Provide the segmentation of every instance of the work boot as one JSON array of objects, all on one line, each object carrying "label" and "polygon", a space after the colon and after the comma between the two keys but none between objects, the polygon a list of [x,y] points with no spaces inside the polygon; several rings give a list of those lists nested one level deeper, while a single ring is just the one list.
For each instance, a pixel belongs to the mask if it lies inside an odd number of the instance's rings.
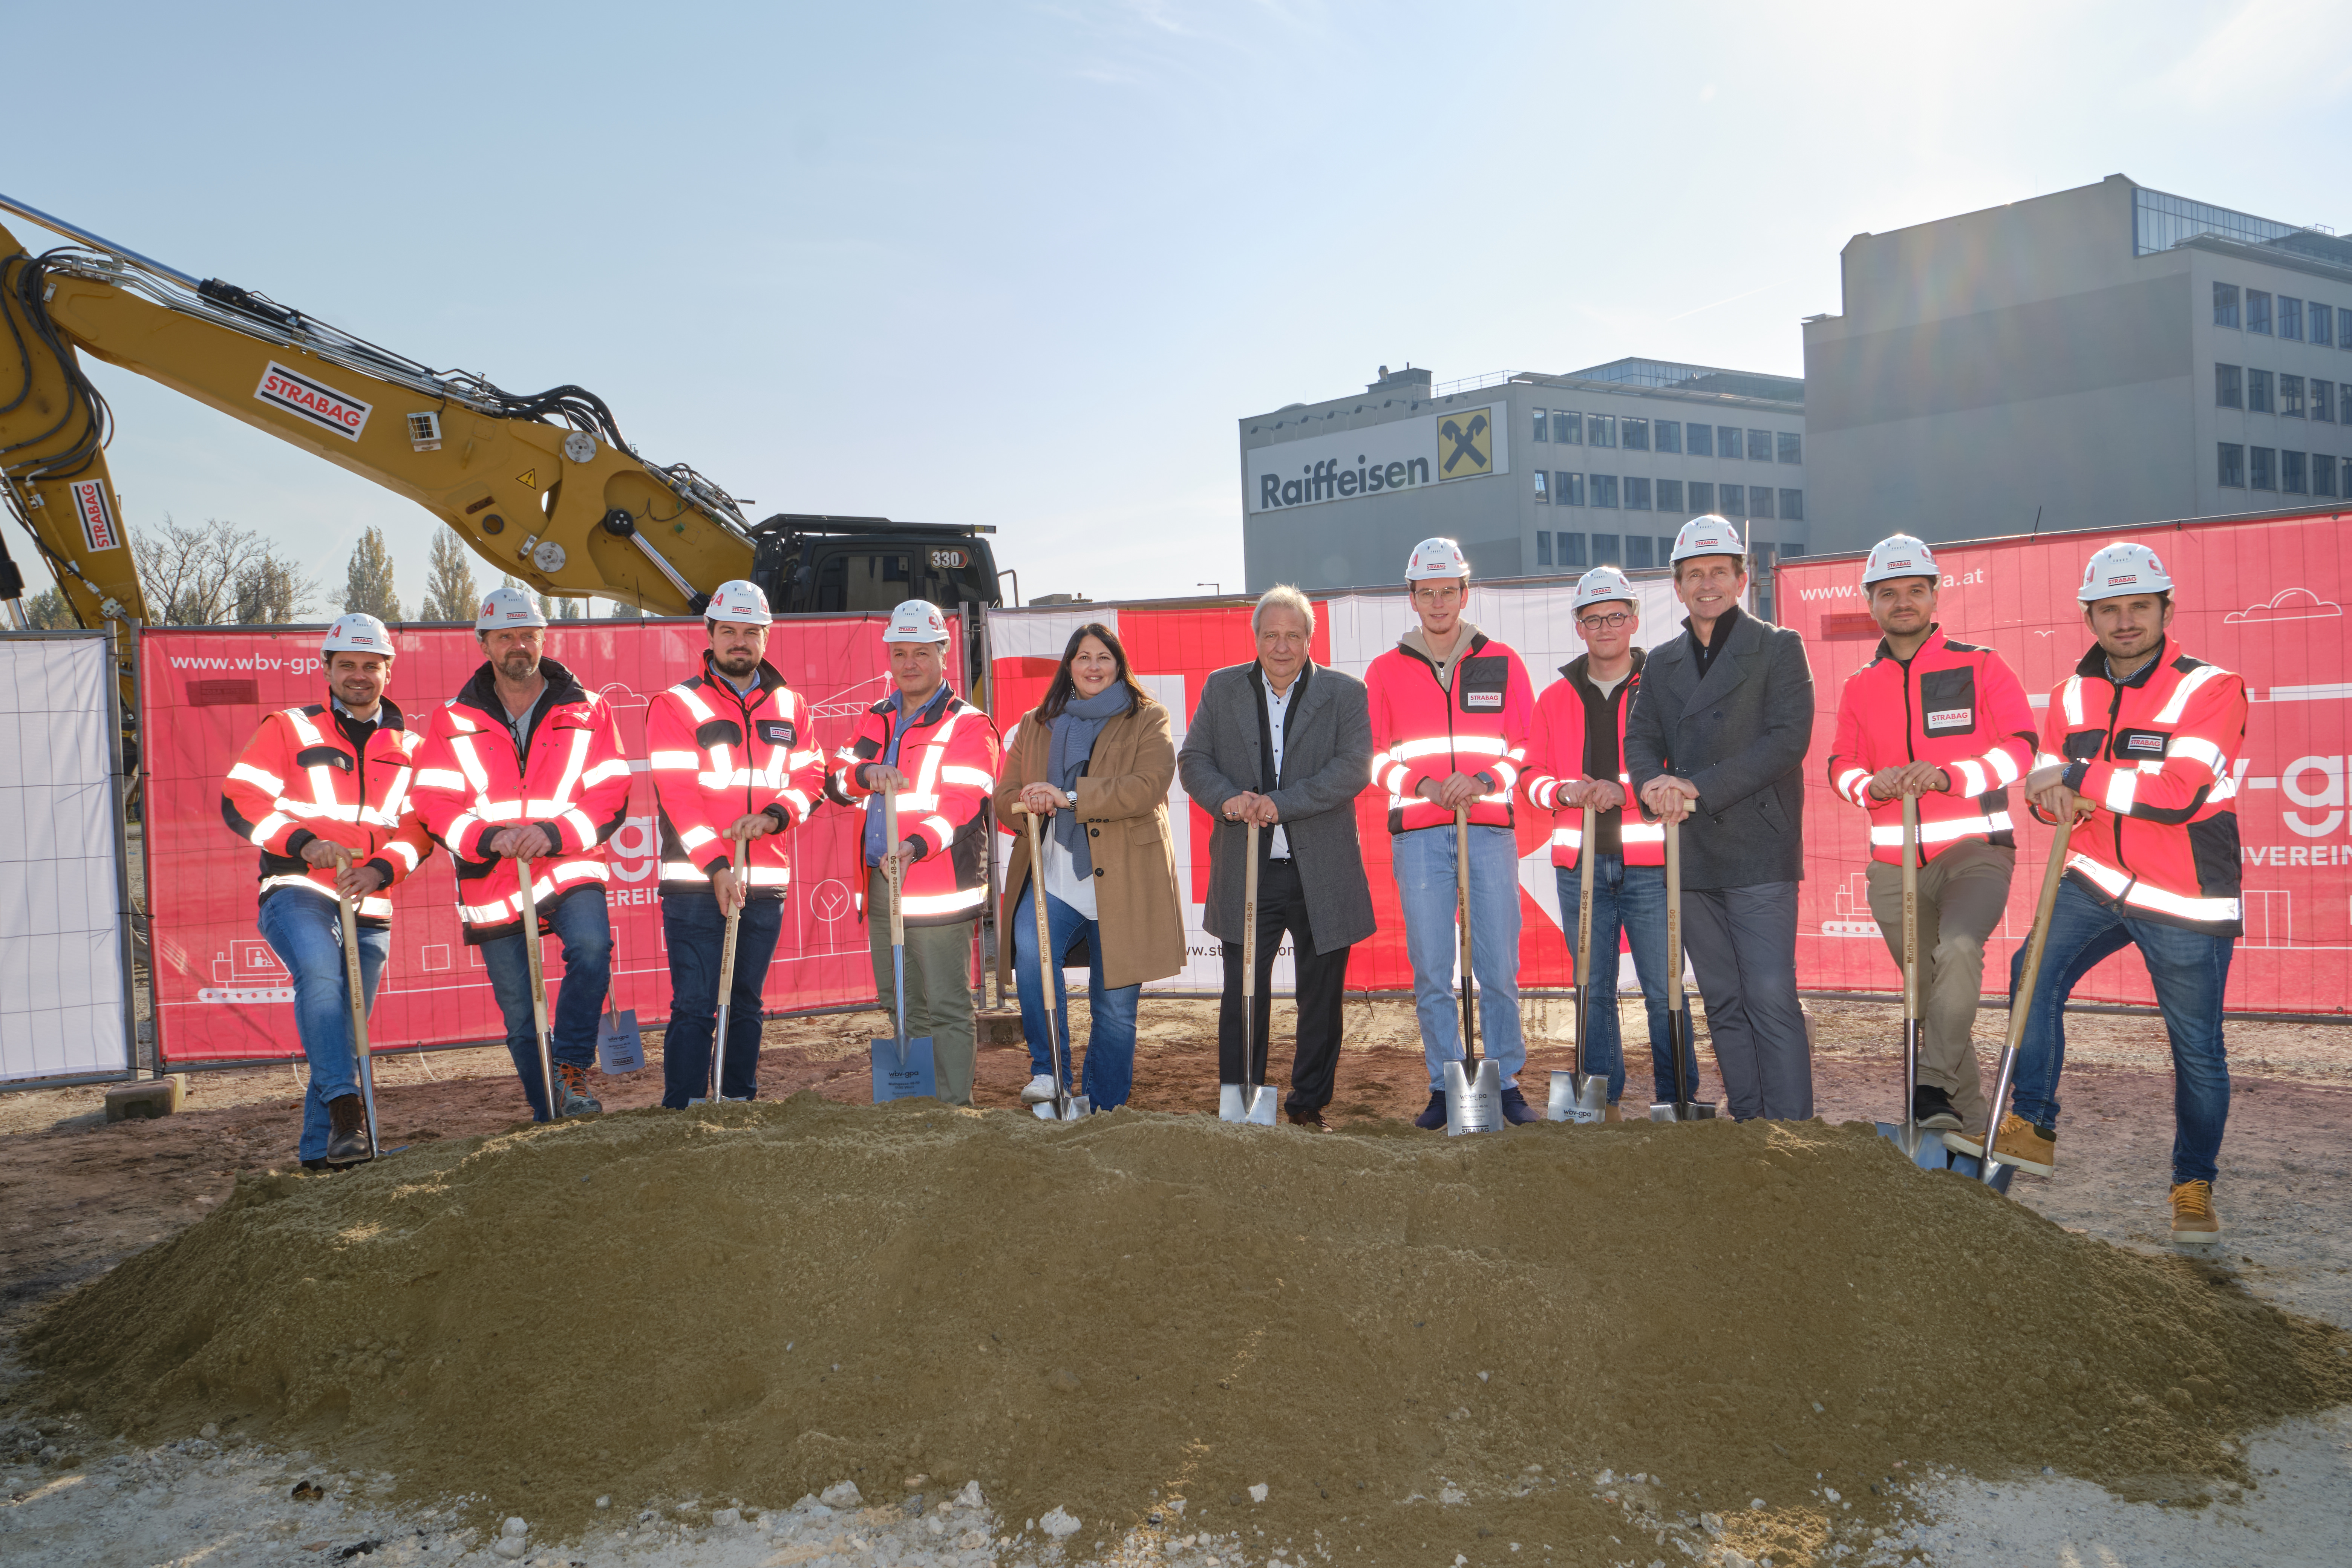
[{"label": "work boot", "polygon": [[586,1068],[565,1063],[556,1063],[555,1068],[562,1089],[562,1115],[566,1117],[600,1113],[603,1109],[601,1102],[589,1092]]},{"label": "work boot", "polygon": [[[2050,1176],[2054,1169],[2054,1130],[2043,1130],[2011,1111],[2003,1116],[1990,1150],[1990,1160],[2038,1175]],[[1947,1147],[1957,1147],[1948,1136]]]},{"label": "work boot", "polygon": [[1034,1105],[1051,1101],[1055,1098],[1054,1078],[1048,1073],[1038,1073],[1034,1075],[1020,1094],[1023,1104]]},{"label": "work boot", "polygon": [[1286,1113],[1289,1123],[1318,1131],[1328,1131],[1329,1128],[1320,1108],[1310,1108],[1303,1110],[1288,1110]]},{"label": "work boot", "polygon": [[1515,1086],[1501,1090],[1500,1099],[1503,1114],[1507,1122],[1513,1125],[1522,1124],[1540,1120],[1540,1114],[1529,1106],[1521,1089]]},{"label": "work boot", "polygon": [[1912,1120],[1920,1128],[1942,1131],[1958,1131],[1963,1127],[1963,1121],[1952,1104],[1947,1090],[1922,1083],[1916,1086],[1913,1100]]},{"label": "work boot", "polygon": [[352,1093],[330,1100],[328,1108],[331,1119],[331,1133],[324,1158],[331,1167],[365,1162],[371,1157],[362,1103],[360,1095]]},{"label": "work boot", "polygon": [[2209,1245],[2219,1241],[2222,1228],[2213,1204],[2211,1184],[2202,1180],[2175,1184],[2170,1188],[2169,1200],[2172,1213],[2171,1237],[2175,1243],[2185,1245]]},{"label": "work boot", "polygon": [[1447,1125],[1447,1111],[1445,1097],[1442,1090],[1432,1091],[1428,1105],[1415,1120],[1413,1125],[1423,1130],[1442,1130]]},{"label": "work boot", "polygon": [[1622,1121],[1622,1115],[1620,1104],[1612,1100],[1607,1106],[1604,1117],[1604,1123],[1615,1123]]}]

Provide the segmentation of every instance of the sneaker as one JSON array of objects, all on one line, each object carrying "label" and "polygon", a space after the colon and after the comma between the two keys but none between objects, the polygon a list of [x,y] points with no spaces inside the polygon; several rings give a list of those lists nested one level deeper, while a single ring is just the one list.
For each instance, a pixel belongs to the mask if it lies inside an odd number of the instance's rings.
[{"label": "sneaker", "polygon": [[600,1113],[603,1109],[601,1102],[589,1092],[586,1068],[570,1064],[557,1063],[556,1069],[558,1079],[563,1089],[562,1113],[565,1117]]},{"label": "sneaker", "polygon": [[1041,1073],[1034,1075],[1021,1093],[1022,1103],[1032,1105],[1047,1102],[1055,1099],[1054,1080],[1050,1074]]},{"label": "sneaker", "polygon": [[334,1167],[365,1162],[371,1157],[362,1097],[353,1092],[330,1101],[331,1132],[324,1157],[325,1163]]},{"label": "sneaker", "polygon": [[1994,1162],[2045,1177],[2053,1174],[2054,1166],[2054,1130],[2044,1131],[2013,1112],[2004,1114],[1991,1145],[1990,1157]]},{"label": "sneaker", "polygon": [[2175,1244],[2207,1245],[2219,1241],[2223,1230],[2213,1205],[2211,1184],[2203,1180],[2174,1184],[2168,1195],[2172,1212],[2171,1237]]},{"label": "sneaker", "polygon": [[1446,1126],[1447,1111],[1445,1097],[1442,1090],[1432,1091],[1428,1104],[1412,1124],[1423,1130],[1441,1130]]},{"label": "sneaker", "polygon": [[1916,1086],[1913,1101],[1912,1120],[1920,1128],[1942,1131],[1959,1131],[1964,1122],[1952,1104],[1947,1090],[1922,1083]]},{"label": "sneaker", "polygon": [[1507,1122],[1514,1126],[1540,1120],[1540,1114],[1529,1106],[1521,1089],[1516,1087],[1503,1089],[1500,1097],[1503,1114]]}]

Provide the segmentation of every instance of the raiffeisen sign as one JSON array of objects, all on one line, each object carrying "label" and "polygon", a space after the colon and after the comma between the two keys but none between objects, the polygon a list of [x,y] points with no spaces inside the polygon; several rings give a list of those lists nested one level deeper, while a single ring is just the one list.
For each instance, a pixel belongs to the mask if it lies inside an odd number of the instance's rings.
[{"label": "raiffeisen sign", "polygon": [[1247,510],[1259,513],[1508,472],[1508,405],[1497,403],[1449,409],[1426,416],[1254,448],[1245,453],[1245,492]]}]

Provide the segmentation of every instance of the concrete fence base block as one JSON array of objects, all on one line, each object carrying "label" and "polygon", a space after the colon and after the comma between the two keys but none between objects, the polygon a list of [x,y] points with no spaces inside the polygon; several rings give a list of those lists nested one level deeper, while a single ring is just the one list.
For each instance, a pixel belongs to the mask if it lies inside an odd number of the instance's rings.
[{"label": "concrete fence base block", "polygon": [[110,1122],[133,1119],[152,1119],[169,1115],[180,1108],[187,1095],[187,1075],[174,1074],[162,1078],[118,1085],[109,1089],[104,1096],[105,1118]]},{"label": "concrete fence base block", "polygon": [[1022,1045],[1024,1041],[1020,1013],[1013,1009],[980,1009],[975,1014],[977,1043],[984,1047],[1003,1047]]}]

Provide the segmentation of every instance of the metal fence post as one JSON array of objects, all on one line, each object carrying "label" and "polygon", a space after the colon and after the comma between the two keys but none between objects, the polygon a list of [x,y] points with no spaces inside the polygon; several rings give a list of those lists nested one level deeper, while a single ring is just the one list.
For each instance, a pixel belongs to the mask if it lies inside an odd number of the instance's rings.
[{"label": "metal fence post", "polygon": [[[117,934],[122,981],[123,1024],[127,1063],[135,1079],[141,1069],[136,1012],[137,988],[132,931],[133,907],[130,881],[121,699],[122,627],[110,618],[105,624],[107,713],[112,826],[116,852]],[[153,1064],[153,1075],[162,1077],[160,1048]],[[142,833],[142,871],[144,868],[145,839]]]}]

